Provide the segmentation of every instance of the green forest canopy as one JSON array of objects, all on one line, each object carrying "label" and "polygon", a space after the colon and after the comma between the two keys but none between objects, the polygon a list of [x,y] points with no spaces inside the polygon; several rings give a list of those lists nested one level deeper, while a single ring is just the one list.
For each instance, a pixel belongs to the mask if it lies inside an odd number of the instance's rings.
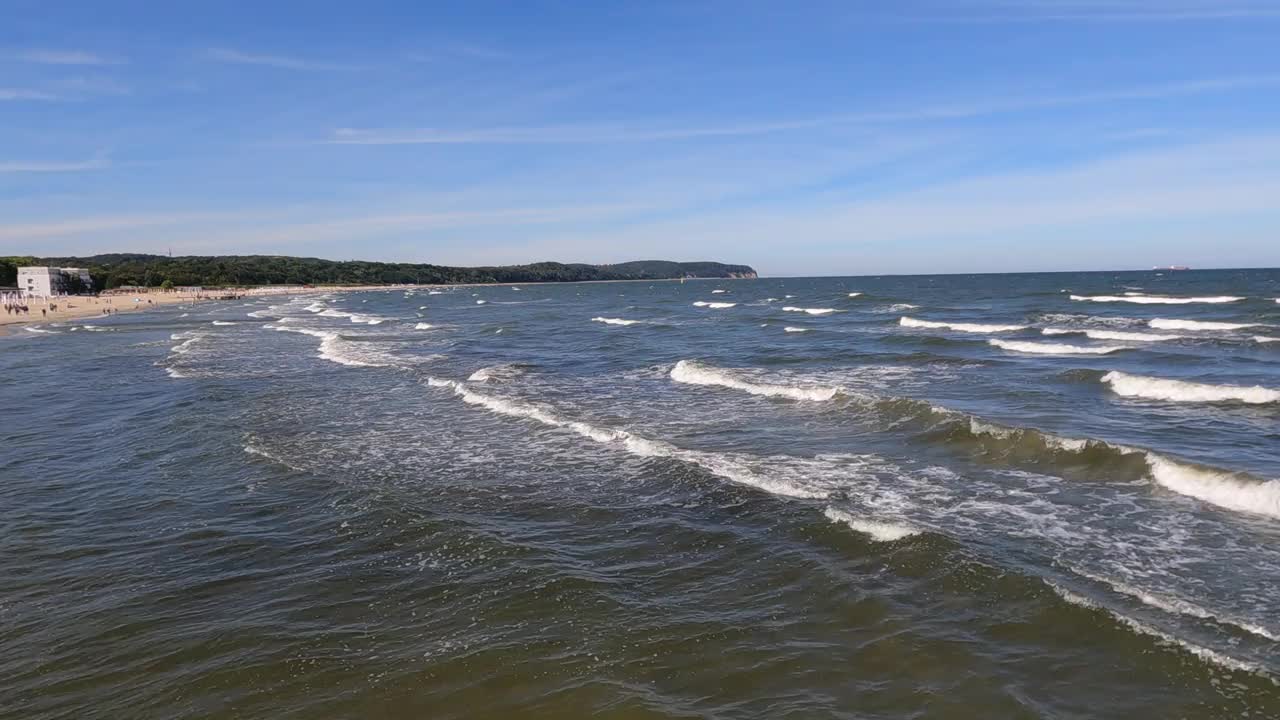
[{"label": "green forest canopy", "polygon": [[688,277],[721,278],[756,276],[751,266],[704,262],[637,261],[608,265],[570,264],[543,262],[524,265],[467,268],[424,264],[343,261],[281,256],[194,256],[174,257],[140,254],[109,254],[86,257],[0,257],[0,286],[16,285],[17,266],[36,265],[88,268],[98,290],[134,285],[158,287],[167,281],[173,285],[214,287],[301,284],[335,284],[342,285],[389,284],[526,283],[542,282],[665,279]]}]

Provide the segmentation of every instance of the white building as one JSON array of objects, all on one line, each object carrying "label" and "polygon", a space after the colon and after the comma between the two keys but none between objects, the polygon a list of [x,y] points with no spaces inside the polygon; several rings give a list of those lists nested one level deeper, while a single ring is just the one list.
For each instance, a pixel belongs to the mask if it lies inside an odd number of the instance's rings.
[{"label": "white building", "polygon": [[86,289],[91,289],[92,285],[91,277],[86,269],[75,268],[37,267],[18,267],[18,284],[19,292],[29,297],[53,297],[67,292],[70,278],[74,276],[79,278]]}]

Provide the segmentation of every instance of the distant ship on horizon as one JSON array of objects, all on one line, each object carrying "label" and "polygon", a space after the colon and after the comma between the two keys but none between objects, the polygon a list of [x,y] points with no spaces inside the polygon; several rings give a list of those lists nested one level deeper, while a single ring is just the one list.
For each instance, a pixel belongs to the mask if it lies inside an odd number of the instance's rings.
[{"label": "distant ship on horizon", "polygon": [[1159,271],[1184,271],[1192,269],[1188,266],[1174,265],[1168,266],[1156,266],[1151,269]]}]

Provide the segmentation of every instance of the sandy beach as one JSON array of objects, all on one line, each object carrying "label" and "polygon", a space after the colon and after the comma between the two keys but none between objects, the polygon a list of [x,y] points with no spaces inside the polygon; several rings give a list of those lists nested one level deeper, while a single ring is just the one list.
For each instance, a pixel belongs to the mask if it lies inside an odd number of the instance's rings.
[{"label": "sandy beach", "polygon": [[164,306],[194,304],[263,296],[285,296],[306,293],[324,293],[398,289],[402,286],[368,286],[268,287],[264,288],[234,289],[223,291],[208,290],[198,293],[156,291],[143,293],[105,294],[98,296],[65,296],[46,299],[32,298],[21,301],[30,309],[29,313],[11,314],[0,309],[0,336],[17,326],[47,324],[79,320],[89,320],[106,317],[110,314],[137,312]]}]

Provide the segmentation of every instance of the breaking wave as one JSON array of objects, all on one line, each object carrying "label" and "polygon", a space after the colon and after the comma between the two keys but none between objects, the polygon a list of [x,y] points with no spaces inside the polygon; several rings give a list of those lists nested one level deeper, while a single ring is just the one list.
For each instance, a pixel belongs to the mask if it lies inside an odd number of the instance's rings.
[{"label": "breaking wave", "polygon": [[755,395],[790,398],[795,400],[818,401],[829,401],[842,392],[839,387],[804,387],[752,382],[741,379],[721,369],[682,359],[670,371],[671,380],[686,384],[718,386],[740,390]]},{"label": "breaking wave", "polygon": [[891,542],[918,534],[919,530],[907,525],[858,518],[846,512],[829,507],[824,510],[824,515],[833,522],[842,523],[854,530],[869,536],[874,540],[880,542]]},{"label": "breaking wave", "polygon": [[1101,381],[1109,385],[1112,391],[1121,396],[1180,402],[1241,402],[1249,404],[1263,404],[1280,402],[1280,391],[1257,386],[1216,385],[1134,375],[1113,370],[1102,377]]},{"label": "breaking wave", "polygon": [[1258,665],[1236,659],[1196,644],[1181,639],[1122,614],[1101,606],[1092,600],[1067,590],[1056,584],[1045,581],[1050,588],[1066,602],[1091,610],[1104,613],[1116,621],[1141,634],[1149,636],[1166,646],[1184,651],[1202,660],[1226,669],[1266,675],[1265,671]]},{"label": "breaking wave", "polygon": [[1069,296],[1072,301],[1107,302],[1124,302],[1140,304],[1194,304],[1198,303],[1211,304],[1220,304],[1240,301],[1246,299],[1238,296],[1179,297],[1149,295],[1139,294],[1128,294],[1120,296],[1110,295],[1089,296],[1073,295]]},{"label": "breaking wave", "polygon": [[1200,468],[1176,462],[1149,452],[1147,457],[1153,479],[1160,485],[1177,493],[1191,497],[1231,510],[1253,513],[1280,519],[1280,480],[1262,480],[1241,474]]},{"label": "breaking wave", "polygon": [[833,308],[804,308],[791,306],[787,306],[782,308],[785,312],[801,312],[813,315],[824,315],[834,313],[837,311]]},{"label": "breaking wave", "polygon": [[597,317],[593,317],[592,321],[611,325],[628,326],[642,323],[642,321],[636,320],[630,320],[617,318]]},{"label": "breaking wave", "polygon": [[1242,323],[1233,323],[1156,318],[1149,321],[1148,325],[1154,329],[1202,331],[1221,330],[1226,331],[1243,329],[1256,326],[1256,324]]},{"label": "breaking wave", "polygon": [[1112,353],[1129,348],[1121,346],[1081,346],[1058,343],[1047,343],[999,340],[1000,339],[990,339],[988,343],[1002,349],[1014,352],[1033,354],[1068,355],[1098,355]]},{"label": "breaking wave", "polygon": [[960,323],[939,322],[920,320],[904,316],[899,319],[899,324],[904,327],[953,330],[953,331],[973,333],[986,333],[1009,332],[1024,330],[1028,326],[1020,325],[1007,325]]},{"label": "breaking wave", "polygon": [[735,307],[738,303],[718,302],[695,301],[693,305],[697,307],[706,307],[714,309],[722,309]]},{"label": "breaking wave", "polygon": [[1276,338],[1263,336],[1253,336],[1252,340],[1257,343],[1263,344],[1267,343],[1280,342],[1280,338]]},{"label": "breaking wave", "polygon": [[1042,334],[1051,336],[1056,335],[1083,334],[1087,337],[1092,339],[1128,342],[1158,342],[1178,340],[1184,337],[1180,335],[1164,335],[1152,333],[1130,332],[1086,329],[1081,330],[1066,328],[1043,328]]},{"label": "breaking wave", "polygon": [[336,332],[310,328],[288,327],[276,325],[265,326],[276,331],[297,333],[319,338],[320,342],[318,356],[326,360],[351,367],[380,367],[391,366],[395,364],[382,353],[361,350],[354,347]]},{"label": "breaking wave", "polygon": [[809,329],[789,326],[785,326],[783,331],[790,333],[800,333],[809,332]]},{"label": "breaking wave", "polygon": [[419,330],[428,330],[433,328],[434,326],[428,323],[422,322],[415,324],[414,329]]},{"label": "breaking wave", "polygon": [[[777,473],[762,472],[753,467],[753,462],[767,465],[772,458],[736,458],[726,454],[682,449],[665,442],[646,438],[624,430],[607,428],[564,418],[552,410],[526,403],[474,392],[465,383],[428,377],[428,386],[450,389],[467,404],[478,406],[500,415],[533,420],[548,426],[565,429],[595,442],[616,447],[639,457],[653,458],[657,457],[674,459],[696,465],[715,475],[777,495],[802,498],[824,498],[831,491],[810,481],[808,473],[788,472],[779,466]],[[784,461],[793,462],[796,458],[786,457]]]}]

